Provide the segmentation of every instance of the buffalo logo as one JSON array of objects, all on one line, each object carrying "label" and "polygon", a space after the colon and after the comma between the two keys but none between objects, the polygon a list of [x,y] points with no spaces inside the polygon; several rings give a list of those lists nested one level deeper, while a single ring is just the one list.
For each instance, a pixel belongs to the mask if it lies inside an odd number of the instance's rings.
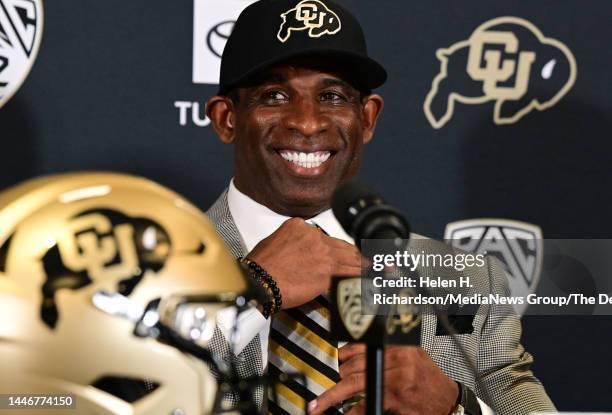
[{"label": "buffalo logo", "polygon": [[147,271],[158,272],[162,269],[171,253],[171,243],[168,233],[158,224],[146,218],[132,218],[114,210],[103,209],[86,211],[74,217],[69,221],[61,234],[56,236],[56,243],[46,253],[42,259],[46,279],[42,287],[43,299],[41,310],[41,318],[51,328],[55,327],[59,316],[55,301],[56,290],[67,288],[74,290],[84,287],[95,281],[117,281],[117,292],[125,296],[129,296],[144,277]]},{"label": "buffalo logo", "polygon": [[491,101],[495,101],[493,119],[497,125],[514,123],[534,109],[542,111],[555,105],[572,87],[576,79],[576,60],[566,45],[557,40],[546,37],[530,22],[520,18],[507,16],[496,18],[484,23],[477,28],[468,40],[461,41],[445,49],[437,49],[436,56],[441,64],[440,73],[435,77],[424,104],[424,112],[431,125],[438,130],[452,118],[456,101],[466,104],[481,104]]},{"label": "buffalo logo", "polygon": [[348,333],[356,340],[360,339],[367,331],[375,318],[375,315],[366,314],[362,314],[362,283],[360,278],[345,278],[338,283],[337,290],[337,304],[341,320]]},{"label": "buffalo logo", "polygon": [[[460,221],[448,224],[445,231],[445,240],[454,247],[468,252],[485,254],[497,258],[501,263],[507,273],[510,290],[512,295],[518,297],[524,297],[535,292],[539,281],[543,255],[542,231],[538,226],[518,221],[499,219],[476,219]],[[526,304],[515,304],[516,313],[523,314],[527,306]]]},{"label": "buffalo logo", "polygon": [[341,22],[337,14],[332,11],[324,4],[318,0],[304,0],[297,4],[295,8],[289,10],[281,15],[283,21],[280,27],[277,37],[283,43],[289,39],[292,31],[299,31],[308,30],[309,37],[316,38],[323,36],[325,34],[332,35],[338,33],[341,29]]},{"label": "buffalo logo", "polygon": [[0,108],[17,92],[27,76],[37,55],[42,36],[43,16],[42,0],[0,0]]}]

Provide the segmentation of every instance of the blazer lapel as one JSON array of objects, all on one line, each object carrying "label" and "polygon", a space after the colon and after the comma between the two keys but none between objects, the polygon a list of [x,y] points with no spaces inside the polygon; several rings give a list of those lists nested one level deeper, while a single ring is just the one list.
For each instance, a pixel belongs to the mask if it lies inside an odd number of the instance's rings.
[{"label": "blazer lapel", "polygon": [[227,199],[227,190],[226,188],[217,200],[209,209],[206,213],[209,218],[213,223],[216,229],[218,234],[222,237],[230,251],[236,258],[245,256],[247,253],[245,244],[239,232],[231,215]]}]

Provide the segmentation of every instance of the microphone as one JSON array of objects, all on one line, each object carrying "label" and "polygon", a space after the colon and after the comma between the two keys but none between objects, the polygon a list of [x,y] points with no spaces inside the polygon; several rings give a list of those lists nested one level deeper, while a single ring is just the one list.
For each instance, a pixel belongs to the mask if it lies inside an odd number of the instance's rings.
[{"label": "microphone", "polygon": [[[344,229],[354,240],[357,246],[366,257],[373,253],[362,252],[373,248],[372,244],[362,247],[362,241],[374,239],[377,253],[392,253],[399,249],[410,236],[410,226],[408,222],[398,210],[385,202],[383,198],[371,189],[356,181],[351,181],[339,187],[332,196],[331,206],[334,214]],[[344,328],[356,340],[368,342],[366,350],[366,414],[383,415],[384,377],[384,345],[386,338],[384,316],[361,316],[362,295],[360,278],[353,278],[352,281],[334,279],[331,290],[335,295],[338,306],[332,315],[332,326]],[[342,306],[347,303],[353,307]]]},{"label": "microphone", "polygon": [[355,241],[357,247],[361,249],[361,242],[365,239],[388,239],[394,242],[395,248],[399,247],[400,240],[408,240],[410,235],[410,224],[398,210],[389,204],[376,192],[364,185],[356,181],[351,181],[338,188],[332,196],[331,206],[334,214],[344,229]]}]

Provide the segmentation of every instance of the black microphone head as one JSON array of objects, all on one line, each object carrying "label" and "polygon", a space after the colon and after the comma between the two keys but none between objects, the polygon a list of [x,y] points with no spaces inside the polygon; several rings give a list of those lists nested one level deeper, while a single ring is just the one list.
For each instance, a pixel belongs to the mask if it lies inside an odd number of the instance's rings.
[{"label": "black microphone head", "polygon": [[387,204],[381,196],[370,188],[356,181],[350,181],[338,188],[333,194],[331,203],[332,211],[346,232],[353,238],[359,247],[362,239],[379,239],[396,238],[409,239],[410,226],[398,210]]},{"label": "black microphone head", "polygon": [[344,184],[337,189],[332,196],[331,205],[332,210],[335,216],[346,231],[351,235],[355,215],[350,211],[355,211],[351,209],[355,205],[359,206],[360,199],[367,200],[379,197],[375,191],[363,184],[355,180],[352,180]]}]

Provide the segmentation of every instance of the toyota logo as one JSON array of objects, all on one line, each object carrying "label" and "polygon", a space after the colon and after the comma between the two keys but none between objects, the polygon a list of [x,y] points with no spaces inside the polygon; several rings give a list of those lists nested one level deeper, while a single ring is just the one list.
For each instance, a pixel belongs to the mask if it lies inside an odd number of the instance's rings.
[{"label": "toyota logo", "polygon": [[207,36],[207,45],[212,54],[213,54],[219,58],[221,58],[226,43],[233,29],[236,20],[227,20],[219,23],[211,28]]}]

